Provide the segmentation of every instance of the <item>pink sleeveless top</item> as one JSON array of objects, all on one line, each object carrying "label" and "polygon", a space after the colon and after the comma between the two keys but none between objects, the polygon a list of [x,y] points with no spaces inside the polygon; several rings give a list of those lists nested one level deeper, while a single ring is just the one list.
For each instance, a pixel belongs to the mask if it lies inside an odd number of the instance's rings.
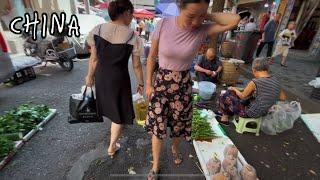
[{"label": "pink sleeveless top", "polygon": [[209,24],[204,24],[200,26],[200,27],[196,29],[190,30],[183,29],[178,26],[176,22],[176,17],[172,17],[168,18],[165,18],[159,21],[155,30],[152,36],[152,40],[159,40],[159,67],[165,69],[176,71],[184,71],[190,69],[194,58],[198,51],[200,47],[202,42],[204,42],[208,34],[208,30],[210,26]]}]

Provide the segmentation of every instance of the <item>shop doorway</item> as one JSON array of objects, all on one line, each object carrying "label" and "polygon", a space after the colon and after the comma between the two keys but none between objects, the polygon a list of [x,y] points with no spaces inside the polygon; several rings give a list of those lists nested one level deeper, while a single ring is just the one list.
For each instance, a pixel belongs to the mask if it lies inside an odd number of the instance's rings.
[{"label": "shop doorway", "polygon": [[317,8],[313,13],[312,17],[308,20],[308,22],[299,35],[295,42],[295,46],[294,49],[303,50],[308,50],[310,47],[320,27],[320,3]]}]

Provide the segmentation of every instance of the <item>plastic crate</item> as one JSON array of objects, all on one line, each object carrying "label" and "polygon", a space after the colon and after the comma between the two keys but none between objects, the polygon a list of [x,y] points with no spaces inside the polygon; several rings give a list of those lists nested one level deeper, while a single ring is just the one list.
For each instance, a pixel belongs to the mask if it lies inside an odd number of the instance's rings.
[{"label": "plastic crate", "polygon": [[18,71],[16,71],[11,79],[12,82],[17,85],[32,80],[36,78],[36,75],[34,70],[33,67],[29,67],[22,69]]}]

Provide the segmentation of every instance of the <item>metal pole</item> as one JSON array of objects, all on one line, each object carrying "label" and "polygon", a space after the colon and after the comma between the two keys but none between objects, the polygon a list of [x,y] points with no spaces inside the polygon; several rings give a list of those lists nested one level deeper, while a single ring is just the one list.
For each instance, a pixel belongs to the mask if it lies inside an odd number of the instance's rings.
[{"label": "metal pole", "polygon": [[84,2],[86,14],[90,14],[90,1],[88,0],[84,0]]},{"label": "metal pole", "polygon": [[78,11],[75,0],[70,0],[70,6],[71,14],[78,14]]}]

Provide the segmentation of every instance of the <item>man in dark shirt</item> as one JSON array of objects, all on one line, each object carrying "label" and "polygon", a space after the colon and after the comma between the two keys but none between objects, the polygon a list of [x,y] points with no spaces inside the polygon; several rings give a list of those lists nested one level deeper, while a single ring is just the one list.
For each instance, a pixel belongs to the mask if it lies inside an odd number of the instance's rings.
[{"label": "man in dark shirt", "polygon": [[269,44],[268,45],[267,57],[271,57],[272,53],[272,51],[275,39],[275,34],[282,14],[278,13],[274,16],[274,19],[272,19],[265,25],[263,35],[262,33],[262,38],[260,43],[257,49],[256,56],[256,57],[260,57],[259,56],[262,50],[265,45],[265,44]]},{"label": "man in dark shirt", "polygon": [[209,48],[206,53],[206,55],[201,57],[199,60],[199,61],[195,67],[195,68],[197,75],[199,81],[209,81],[215,83],[217,82],[219,73],[222,71],[222,65],[220,60],[216,57],[216,53],[214,49],[213,48]]}]

